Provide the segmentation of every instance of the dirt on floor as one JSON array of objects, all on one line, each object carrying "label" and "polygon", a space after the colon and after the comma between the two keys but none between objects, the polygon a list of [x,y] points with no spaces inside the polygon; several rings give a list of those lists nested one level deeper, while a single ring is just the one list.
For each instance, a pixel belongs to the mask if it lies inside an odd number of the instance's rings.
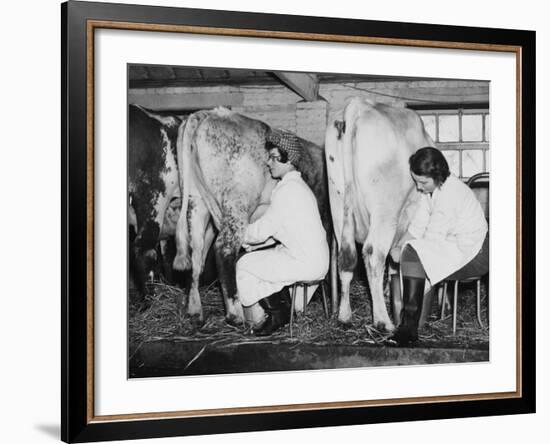
[{"label": "dirt on floor", "polygon": [[[186,314],[184,290],[159,282],[150,283],[145,303],[135,303],[134,295],[130,294],[129,315],[129,348],[130,358],[144,343],[162,340],[189,341],[207,341],[227,343],[236,343],[260,341],[265,342],[266,338],[257,338],[248,334],[249,328],[244,325],[240,326],[230,325],[225,320],[220,284],[216,281],[200,289],[205,317],[205,322],[200,326]],[[352,282],[350,296],[353,313],[351,325],[344,327],[333,317],[326,319],[319,294],[315,294],[304,315],[296,317],[293,338],[290,338],[289,329],[285,327],[269,338],[272,343],[298,343],[318,345],[382,345],[389,334],[377,330],[372,324],[371,305],[367,287],[362,280],[356,279]],[[449,309],[445,318],[441,320],[437,297],[434,297],[431,313],[426,323],[419,331],[420,338],[415,347],[436,348],[484,349],[489,347],[488,306],[486,283],[481,284],[481,316],[483,327],[477,325],[475,285],[461,284],[458,298],[457,323],[456,336],[452,330],[452,313]]]}]

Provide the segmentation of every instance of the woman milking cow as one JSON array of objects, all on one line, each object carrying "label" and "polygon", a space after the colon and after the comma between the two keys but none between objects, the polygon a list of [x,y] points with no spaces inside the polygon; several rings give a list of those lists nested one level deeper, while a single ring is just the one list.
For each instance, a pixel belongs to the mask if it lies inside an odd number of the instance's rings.
[{"label": "woman milking cow", "polygon": [[445,279],[459,279],[483,275],[489,271],[488,226],[484,213],[478,200],[472,190],[458,178],[450,173],[448,163],[440,151],[431,147],[424,147],[409,158],[410,172],[418,192],[422,193],[418,209],[412,219],[407,232],[400,241],[399,246],[393,248],[391,252],[392,259],[401,265],[403,304],[400,326],[391,338],[401,346],[414,342],[418,339],[418,325],[427,281],[432,286]]},{"label": "woman milking cow", "polygon": [[[324,277],[329,267],[329,249],[314,195],[295,169],[301,153],[301,144],[295,136],[287,133],[275,133],[268,142],[269,156],[268,164],[272,177],[279,181],[272,194],[270,206],[263,216],[247,228],[243,245],[248,252],[237,263],[237,285],[241,302],[247,308],[259,303],[267,314],[263,322],[253,329],[254,334],[261,336],[270,335],[289,322],[290,305],[287,286],[299,280],[316,280]],[[398,329],[391,338],[400,345],[407,345],[418,340],[418,325],[424,294],[430,287],[447,278],[460,278],[485,274],[488,270],[488,226],[481,206],[471,189],[450,172],[447,161],[439,150],[425,146],[409,158],[410,172],[418,192],[422,193],[419,205],[406,233],[391,253],[392,259],[401,266],[403,308]],[[277,241],[274,248],[258,250],[273,242]]]},{"label": "woman milking cow", "polygon": [[289,322],[290,310],[290,300],[288,286],[298,281],[309,281],[322,279],[326,275],[329,265],[329,249],[315,196],[303,179],[297,168],[303,148],[299,139],[291,133],[280,131],[271,131],[266,146],[269,152],[268,165],[271,176],[278,181],[272,192],[270,205],[260,218],[248,226],[245,233],[243,246],[248,253],[242,256],[236,264],[236,279],[240,302],[243,306],[252,308],[258,303],[266,313],[264,320],[251,329],[256,336],[268,336]]}]

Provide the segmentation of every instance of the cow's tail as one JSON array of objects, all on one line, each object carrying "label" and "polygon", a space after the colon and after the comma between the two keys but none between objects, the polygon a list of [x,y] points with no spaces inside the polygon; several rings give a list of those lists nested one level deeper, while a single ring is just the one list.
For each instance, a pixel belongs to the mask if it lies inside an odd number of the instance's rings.
[{"label": "cow's tail", "polygon": [[208,209],[216,227],[219,231],[221,225],[222,213],[221,209],[215,197],[206,184],[204,176],[198,156],[198,149],[192,149],[191,156],[192,156],[191,163],[192,178],[197,189],[201,197],[204,201]]},{"label": "cow's tail", "polygon": [[191,268],[190,252],[189,247],[189,235],[188,216],[189,198],[191,191],[191,159],[192,139],[200,122],[200,118],[195,114],[191,114],[186,123],[181,125],[178,130],[177,145],[177,160],[180,173],[179,178],[181,194],[182,194],[182,204],[176,230],[176,243],[177,251],[173,265],[174,269],[182,271]]},{"label": "cow's tail", "polygon": [[[361,114],[365,105],[362,99],[358,98],[353,98],[347,105],[344,110],[343,116],[344,122],[344,127],[342,149],[344,184],[344,209],[350,210],[354,208],[353,157],[356,131],[357,127],[357,121]],[[352,215],[344,216],[344,224],[343,231],[346,230],[346,224],[351,223],[353,219]]]}]

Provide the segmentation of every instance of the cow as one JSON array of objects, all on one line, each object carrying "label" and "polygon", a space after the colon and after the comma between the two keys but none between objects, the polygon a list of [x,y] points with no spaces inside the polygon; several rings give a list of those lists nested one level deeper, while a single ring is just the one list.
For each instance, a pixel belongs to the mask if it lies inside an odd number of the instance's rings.
[{"label": "cow", "polygon": [[[198,288],[198,280],[203,266],[206,253],[215,239],[214,245],[217,267],[226,309],[226,319],[230,322],[243,322],[243,311],[236,294],[235,266],[247,224],[257,219],[265,210],[276,182],[271,177],[267,166],[268,152],[265,146],[269,132],[274,130],[265,123],[220,107],[209,111],[201,111],[190,115],[185,126],[181,126],[178,138],[178,161],[182,168],[181,172],[182,206],[176,232],[177,252],[173,267],[179,270],[192,269],[192,285],[189,293],[187,312],[201,323],[204,319]],[[298,167],[304,179],[316,195],[321,215],[327,233],[331,232],[323,149],[301,138],[305,151]],[[251,312],[248,317],[257,320],[261,313]]]},{"label": "cow", "polygon": [[[136,105],[128,105],[128,148],[129,156],[128,171],[129,205],[128,211],[129,233],[129,270],[139,294],[143,298],[147,276],[157,267],[159,260],[158,253],[160,242],[164,250],[166,238],[174,237],[181,204],[181,196],[176,155],[176,144],[179,127],[182,123],[182,118],[175,116],[163,116]],[[169,268],[165,267],[165,273],[169,273]]]},{"label": "cow", "polygon": [[362,253],[372,300],[373,324],[382,330],[393,331],[395,327],[388,314],[384,299],[383,284],[386,260],[392,246],[397,245],[415,211],[420,193],[416,193],[409,170],[408,159],[418,148],[434,145],[420,117],[412,110],[374,102],[356,97],[348,101],[344,107],[331,115],[327,124],[325,143],[330,203],[334,231],[338,247],[338,270],[341,286],[338,319],[343,325],[351,322],[351,309],[349,297],[350,284],[357,261],[356,242],[362,245]]}]

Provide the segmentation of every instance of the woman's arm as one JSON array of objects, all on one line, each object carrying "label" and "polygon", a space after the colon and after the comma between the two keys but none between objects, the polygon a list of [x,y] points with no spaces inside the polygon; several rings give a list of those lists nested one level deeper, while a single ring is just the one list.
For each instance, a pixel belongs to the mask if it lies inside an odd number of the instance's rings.
[{"label": "woman's arm", "polygon": [[282,203],[284,196],[280,196],[280,190],[272,196],[271,202],[262,216],[254,222],[248,225],[245,231],[244,243],[249,244],[257,244],[265,242],[269,237],[274,237],[281,223],[281,218],[284,213],[284,206]]},{"label": "woman's arm", "polygon": [[273,236],[276,230],[276,224],[273,219],[270,215],[269,209],[266,213],[255,222],[248,225],[245,231],[244,239],[244,243],[249,244],[257,244],[265,242],[268,238]]},{"label": "woman's arm", "polygon": [[[423,237],[430,220],[430,209],[427,195],[421,195],[418,204],[417,208],[412,218],[407,230],[407,234],[411,236],[411,239],[417,239]],[[401,244],[405,241],[401,242]]]},{"label": "woman's arm", "polygon": [[454,230],[457,222],[457,213],[462,204],[463,196],[452,188],[443,188],[440,193],[437,200],[434,204],[423,238],[432,241],[441,241],[446,239],[448,234]]}]

